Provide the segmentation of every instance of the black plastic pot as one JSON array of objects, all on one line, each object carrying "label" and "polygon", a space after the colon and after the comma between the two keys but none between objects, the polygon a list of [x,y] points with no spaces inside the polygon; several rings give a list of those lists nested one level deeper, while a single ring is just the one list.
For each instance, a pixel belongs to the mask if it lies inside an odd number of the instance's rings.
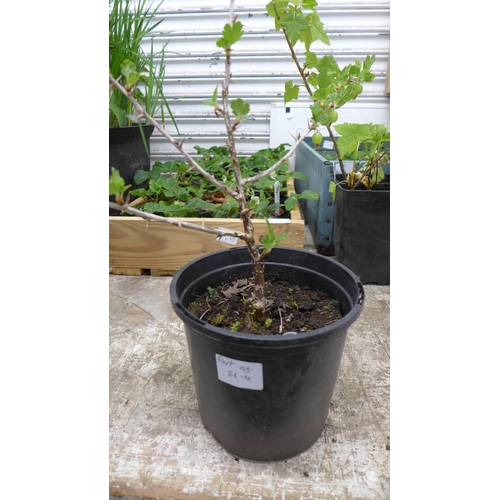
[{"label": "black plastic pot", "polygon": [[287,459],[306,450],[316,442],[324,427],[340,364],[348,328],[359,316],[363,307],[364,293],[361,282],[349,269],[333,260],[315,253],[278,246],[266,258],[266,276],[286,280],[293,284],[305,284],[328,292],[340,302],[343,318],[336,323],[308,332],[278,336],[262,336],[228,331],[211,325],[191,314],[186,308],[193,294],[201,294],[210,286],[214,288],[220,284],[251,275],[248,250],[244,247],[209,254],[193,261],[177,272],[171,283],[170,294],[175,311],[184,322],[201,420],[203,424],[229,453],[242,458],[258,461],[270,461]]},{"label": "black plastic pot", "polygon": [[360,277],[361,283],[366,284],[371,283],[381,285],[390,285],[390,184],[386,182],[372,190],[350,190],[338,185],[336,191],[334,218],[335,231],[334,236],[335,260],[345,265]]},{"label": "black plastic pot", "polygon": [[[142,125],[142,126],[148,150],[146,150],[139,126],[135,125],[134,126],[114,128],[109,128],[109,175],[112,167],[117,169],[124,180],[126,185],[131,184],[131,189],[137,189],[139,186],[134,183],[134,175],[137,170],[150,170],[150,157],[148,153],[150,144],[150,138],[155,127],[151,125]],[[114,197],[110,197],[110,201],[114,201]],[[135,198],[131,196],[131,201]]]}]

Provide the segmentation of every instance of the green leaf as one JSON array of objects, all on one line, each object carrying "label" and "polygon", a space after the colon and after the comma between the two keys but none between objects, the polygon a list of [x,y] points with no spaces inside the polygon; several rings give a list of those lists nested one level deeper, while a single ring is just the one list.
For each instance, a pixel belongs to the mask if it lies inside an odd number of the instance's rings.
[{"label": "green leaf", "polygon": [[280,23],[284,27],[292,45],[295,45],[300,38],[301,32],[309,29],[307,20],[303,14],[299,13],[295,15],[291,12],[281,18]]},{"label": "green leaf", "polygon": [[285,87],[284,102],[285,104],[293,99],[298,99],[300,89],[298,85],[294,85],[292,80],[290,80],[285,83]]},{"label": "green leaf", "polygon": [[121,108],[112,102],[109,102],[109,109],[111,113],[115,116],[119,127],[123,127],[126,126],[127,120],[127,115],[125,111]]},{"label": "green leaf", "polygon": [[339,67],[336,61],[333,56],[325,56],[315,65],[319,72],[318,79],[318,83],[320,87],[325,88],[329,86],[332,82],[332,80],[339,76],[341,72]]},{"label": "green leaf", "polygon": [[299,194],[298,195],[298,199],[318,200],[319,198],[319,194],[316,192],[315,191],[306,189]]},{"label": "green leaf", "polygon": [[319,84],[318,75],[317,73],[311,73],[309,77],[308,76],[308,81],[311,86],[316,88]]},{"label": "green leaf", "polygon": [[212,98],[203,101],[205,105],[207,105],[217,107],[218,86],[216,86],[215,90],[214,90]]},{"label": "green leaf", "polygon": [[262,253],[263,256],[268,254],[272,249],[276,247],[279,243],[281,241],[290,235],[290,233],[284,233],[280,235],[276,235],[273,230],[271,225],[266,217],[266,222],[268,230],[268,234],[264,235],[262,238],[262,242],[264,245],[264,250]]},{"label": "green leaf", "polygon": [[297,197],[293,196],[289,196],[285,201],[284,205],[286,210],[289,212],[293,210],[297,204]]},{"label": "green leaf", "polygon": [[217,40],[216,45],[224,49],[228,49],[240,39],[244,32],[242,22],[237,21],[231,26],[228,22],[224,27],[222,34],[223,36]]},{"label": "green leaf", "polygon": [[239,98],[237,99],[232,101],[231,103],[231,107],[234,114],[240,121],[242,117],[247,115],[250,111],[250,105],[242,100],[243,99]]},{"label": "green leaf", "polygon": [[125,190],[132,186],[130,185],[125,186],[124,179],[120,175],[119,171],[112,166],[112,172],[110,176],[109,183],[109,195],[122,195]]},{"label": "green leaf", "polygon": [[140,78],[140,74],[137,70],[136,65],[126,58],[121,65],[121,73],[125,78],[125,86],[132,86],[138,82]]},{"label": "green leaf", "polygon": [[318,59],[317,55],[313,52],[310,52],[308,51],[304,53],[306,58],[305,63],[308,67],[313,67],[317,64],[318,60]]},{"label": "green leaf", "polygon": [[323,28],[323,24],[320,20],[318,13],[315,10],[311,15],[311,22],[310,29],[312,41],[319,39],[326,45],[330,46],[330,42],[326,33]]},{"label": "green leaf", "polygon": [[334,127],[335,131],[341,136],[337,142],[342,155],[355,152],[363,141],[371,139],[373,126],[371,123],[366,124],[344,123]]},{"label": "green leaf", "polygon": [[305,44],[306,51],[309,51],[311,45],[314,40],[313,39],[309,24],[308,25],[308,29],[306,30],[301,31],[299,37],[300,41]]},{"label": "green leaf", "polygon": [[315,103],[310,106],[312,114],[312,118],[314,122],[324,126],[327,126],[335,122],[333,114],[334,110],[331,108],[327,108],[325,109],[321,107],[319,103]]},{"label": "green leaf", "polygon": [[291,173],[292,177],[296,179],[305,181],[308,179],[306,174],[302,173],[304,172],[295,171]]},{"label": "green leaf", "polygon": [[205,201],[205,200],[198,198],[194,198],[187,204],[185,206],[186,209],[199,209],[207,211],[211,211],[214,207],[214,204]]},{"label": "green leaf", "polygon": [[137,170],[134,175],[134,183],[138,185],[142,184],[143,183],[151,178],[151,172],[149,171],[141,170]]},{"label": "green leaf", "polygon": [[310,10],[317,6],[318,4],[316,0],[301,0],[302,8],[304,8]]},{"label": "green leaf", "polygon": [[266,10],[269,15],[274,18],[276,17],[275,6],[278,11],[278,13],[280,17],[285,13],[287,5],[288,5],[288,0],[273,0],[266,5]]}]

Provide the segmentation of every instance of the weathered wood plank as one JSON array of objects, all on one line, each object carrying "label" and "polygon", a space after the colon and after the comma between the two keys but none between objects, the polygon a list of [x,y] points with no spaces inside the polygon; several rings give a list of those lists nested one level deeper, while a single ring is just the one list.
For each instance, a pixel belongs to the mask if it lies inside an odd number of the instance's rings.
[{"label": "weathered wood plank", "polygon": [[[214,235],[153,221],[146,221],[139,217],[109,216],[109,266],[113,274],[139,275],[145,270],[149,270],[153,276],[172,275],[187,263],[202,255],[234,246],[244,246],[240,240],[235,245],[219,242]],[[292,212],[288,222],[278,223],[273,223],[273,229],[276,234],[290,233],[288,237],[283,240],[279,245],[295,248],[303,248],[304,242],[304,222],[297,207]],[[211,228],[223,228],[242,231],[242,225],[240,219],[218,218],[189,218],[180,220],[193,223],[202,223]],[[261,239],[267,232],[266,220],[256,219],[253,222],[257,239]]]}]

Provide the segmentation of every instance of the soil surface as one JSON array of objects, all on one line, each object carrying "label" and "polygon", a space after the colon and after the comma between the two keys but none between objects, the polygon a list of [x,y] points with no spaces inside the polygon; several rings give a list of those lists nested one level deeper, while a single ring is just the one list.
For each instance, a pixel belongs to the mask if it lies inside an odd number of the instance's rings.
[{"label": "soil surface", "polygon": [[198,297],[190,304],[189,309],[193,314],[209,323],[228,330],[265,335],[281,335],[287,332],[303,332],[316,329],[339,320],[342,316],[338,301],[323,292],[313,290],[306,286],[292,285],[285,281],[266,282],[266,297],[267,303],[266,316],[262,325],[252,320],[252,312],[251,301],[253,286],[251,279],[240,279],[214,289],[210,289],[204,294]]}]

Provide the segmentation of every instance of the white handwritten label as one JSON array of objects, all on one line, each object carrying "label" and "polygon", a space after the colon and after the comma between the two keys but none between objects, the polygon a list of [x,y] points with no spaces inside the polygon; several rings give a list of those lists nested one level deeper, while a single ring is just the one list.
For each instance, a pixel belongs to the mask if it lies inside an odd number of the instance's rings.
[{"label": "white handwritten label", "polygon": [[217,354],[215,354],[218,377],[221,381],[240,388],[258,390],[263,390],[263,365],[260,363],[247,362],[233,359]]},{"label": "white handwritten label", "polygon": [[[233,236],[216,236],[216,241],[223,243],[234,245],[237,245],[238,238]],[[229,231],[231,230],[224,228],[220,227],[217,229],[225,231]]]},{"label": "white handwritten label", "polygon": [[333,142],[331,141],[324,140],[323,145],[323,149],[333,149]]}]

